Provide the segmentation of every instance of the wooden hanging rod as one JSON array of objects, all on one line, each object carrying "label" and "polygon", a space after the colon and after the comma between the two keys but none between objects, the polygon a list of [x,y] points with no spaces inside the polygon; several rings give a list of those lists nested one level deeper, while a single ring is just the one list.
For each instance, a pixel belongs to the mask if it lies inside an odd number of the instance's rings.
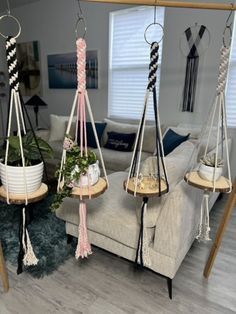
[{"label": "wooden hanging rod", "polygon": [[156,0],[158,1],[152,0],[84,0],[82,1],[89,2],[101,3],[118,4],[139,5],[161,6],[166,7],[184,8],[201,9],[222,10],[236,10],[236,5],[234,4],[217,3],[195,2],[172,1],[164,0]]}]

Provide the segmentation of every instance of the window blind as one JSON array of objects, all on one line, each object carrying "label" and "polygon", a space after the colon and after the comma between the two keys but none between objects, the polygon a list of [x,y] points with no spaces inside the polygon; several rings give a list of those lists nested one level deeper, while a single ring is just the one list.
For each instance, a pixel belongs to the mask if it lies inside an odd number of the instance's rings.
[{"label": "window blind", "polygon": [[229,127],[236,127],[236,41],[235,22],[234,25],[234,35],[232,41],[232,45],[230,59],[228,77],[227,83],[226,98],[226,103],[227,119],[227,123]]},{"label": "window blind", "polygon": [[[109,44],[109,69],[108,104],[108,117],[119,118],[140,119],[144,103],[144,99],[148,80],[148,68],[150,60],[150,45],[147,44],[144,38],[144,33],[147,26],[153,22],[154,16],[154,11],[153,7],[137,7],[129,9],[121,10],[110,13]],[[155,41],[159,41],[163,35],[161,27],[155,26],[151,26],[147,33],[147,38],[149,42]],[[160,70],[162,50],[162,41],[159,50],[159,68],[157,72],[157,100],[159,96]],[[164,8],[158,8],[156,12],[156,21],[162,25],[164,24]],[[149,104],[147,114],[147,120],[153,120],[154,116],[151,99],[149,99]]]}]

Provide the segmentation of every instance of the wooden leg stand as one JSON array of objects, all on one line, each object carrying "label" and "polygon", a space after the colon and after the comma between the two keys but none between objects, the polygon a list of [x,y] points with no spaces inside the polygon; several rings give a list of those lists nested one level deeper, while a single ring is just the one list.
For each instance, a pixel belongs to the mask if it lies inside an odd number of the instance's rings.
[{"label": "wooden leg stand", "polygon": [[4,258],[2,249],[1,242],[0,243],[0,276],[2,277],[3,287],[5,292],[7,292],[9,289],[9,284],[8,275],[6,267]]},{"label": "wooden leg stand", "polygon": [[204,277],[208,278],[210,274],[212,268],[217,254],[219,249],[225,232],[231,216],[233,210],[236,205],[236,180],[235,178],[233,185],[233,189],[230,195],[229,196],[225,209],[224,214],[217,232],[217,234],[213,245],[204,270]]}]

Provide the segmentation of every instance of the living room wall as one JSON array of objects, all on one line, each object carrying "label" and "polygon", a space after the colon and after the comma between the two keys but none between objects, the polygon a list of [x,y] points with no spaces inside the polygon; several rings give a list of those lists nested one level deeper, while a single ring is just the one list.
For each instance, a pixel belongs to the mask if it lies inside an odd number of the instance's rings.
[{"label": "living room wall", "polygon": [[[215,89],[217,78],[219,59],[219,52],[222,41],[222,34],[228,13],[223,11],[181,9],[167,8],[165,16],[165,35],[161,73],[160,97],[159,101],[162,123],[175,125],[181,122],[198,124],[203,122],[211,104]],[[74,90],[58,89],[48,89],[47,54],[74,52],[75,48],[75,37],[74,28],[78,6],[76,1],[54,0],[41,0],[30,4],[16,8],[11,11],[20,19],[22,26],[22,33],[19,38],[19,42],[38,40],[40,44],[40,49],[43,93],[43,98],[48,104],[48,109],[41,109],[41,116],[47,123],[49,113],[68,114],[70,110],[74,95]],[[88,28],[86,37],[89,50],[98,50],[99,62],[99,90],[88,90],[94,114],[96,120],[100,120],[107,116],[108,54],[108,40],[109,12],[128,7],[123,5],[96,4],[82,2],[82,6],[87,22]],[[183,113],[179,110],[182,94],[186,59],[182,54],[179,48],[179,39],[186,27],[196,22],[206,25],[211,35],[211,43],[205,54],[201,57],[196,98],[196,111],[192,113]],[[3,41],[1,41],[1,55],[4,55]],[[233,156],[236,156],[236,148],[233,148]],[[235,131],[229,131],[235,136]],[[234,170],[236,174],[236,165]]]}]

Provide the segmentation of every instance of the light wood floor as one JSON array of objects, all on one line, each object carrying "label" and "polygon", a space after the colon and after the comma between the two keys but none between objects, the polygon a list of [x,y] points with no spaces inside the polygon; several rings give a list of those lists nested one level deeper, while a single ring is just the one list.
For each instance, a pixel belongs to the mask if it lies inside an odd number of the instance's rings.
[{"label": "light wood floor", "polygon": [[[33,278],[25,272],[18,277],[15,273],[15,268],[8,263],[11,290],[6,294],[0,293],[0,314],[49,314],[59,313],[68,314],[73,313],[110,314],[173,313],[203,314],[214,313],[224,314],[231,313],[236,313],[236,212],[235,210],[211,275],[208,281],[201,275],[211,246],[195,242],[181,266],[173,282],[173,301],[169,300],[167,292],[166,280],[147,270],[141,272],[134,272],[131,263],[99,249],[94,249],[94,253],[87,261],[77,262],[73,257],[69,260],[52,275],[39,280]],[[211,215],[211,224],[214,228],[221,217],[225,200],[223,199],[215,205]]]}]

